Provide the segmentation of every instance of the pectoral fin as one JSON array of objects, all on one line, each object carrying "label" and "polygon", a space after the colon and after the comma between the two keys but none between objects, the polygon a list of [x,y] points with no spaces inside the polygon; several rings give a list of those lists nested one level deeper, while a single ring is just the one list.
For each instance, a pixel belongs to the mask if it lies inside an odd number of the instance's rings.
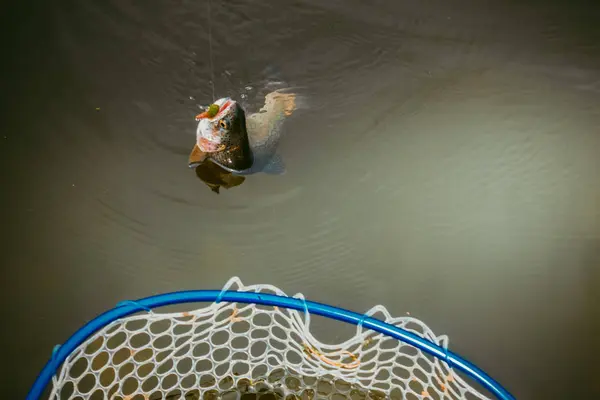
[{"label": "pectoral fin", "polygon": [[195,168],[205,160],[207,156],[207,154],[201,151],[197,144],[195,144],[193,149],[189,157],[188,164],[189,168]]}]

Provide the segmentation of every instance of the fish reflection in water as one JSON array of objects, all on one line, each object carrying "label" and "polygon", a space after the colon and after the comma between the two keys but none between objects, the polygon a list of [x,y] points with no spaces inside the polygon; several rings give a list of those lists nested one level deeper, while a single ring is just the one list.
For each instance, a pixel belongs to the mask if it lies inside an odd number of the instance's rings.
[{"label": "fish reflection in water", "polygon": [[203,181],[213,192],[219,194],[221,186],[227,189],[240,185],[245,181],[245,177],[241,176],[235,175],[216,164],[212,160],[208,159],[198,165],[195,170],[197,177]]},{"label": "fish reflection in water", "polygon": [[204,112],[196,117],[198,124],[195,144],[188,161],[189,167],[196,169],[196,175],[217,194],[222,186],[227,189],[241,185],[245,180],[244,176],[262,172],[277,175],[282,174],[286,171],[281,158],[276,152],[282,132],[284,120],[296,110],[296,95],[278,90],[266,95],[264,106],[256,113],[250,114],[247,119],[245,112],[239,104],[230,98],[219,99]]}]

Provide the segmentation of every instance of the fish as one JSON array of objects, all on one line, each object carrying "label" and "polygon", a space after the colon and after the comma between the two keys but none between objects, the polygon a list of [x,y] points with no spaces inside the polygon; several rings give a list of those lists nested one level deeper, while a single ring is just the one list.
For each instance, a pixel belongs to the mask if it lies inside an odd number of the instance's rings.
[{"label": "fish", "polygon": [[233,175],[250,175],[258,173],[262,173],[279,175],[285,173],[285,167],[277,150],[283,131],[284,121],[296,110],[296,95],[282,90],[276,90],[265,95],[265,103],[259,111],[251,114],[246,118],[245,112],[239,103],[228,97],[220,99],[214,103],[215,107],[196,116],[198,123],[196,134],[196,143],[190,155],[188,164],[191,168],[195,168],[205,162],[210,161]]},{"label": "fish", "polygon": [[[248,138],[245,113],[239,103],[227,97],[218,100],[206,111],[196,116],[198,123],[196,133],[196,143],[190,155],[189,167],[195,167],[201,162],[208,158],[228,171],[246,170],[252,166],[254,161]],[[214,111],[213,106],[219,107]]]}]

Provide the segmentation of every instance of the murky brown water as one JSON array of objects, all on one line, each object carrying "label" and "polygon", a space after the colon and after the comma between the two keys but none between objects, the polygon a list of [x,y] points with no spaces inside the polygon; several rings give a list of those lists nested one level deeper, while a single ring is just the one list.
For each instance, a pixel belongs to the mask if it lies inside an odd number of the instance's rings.
[{"label": "murky brown water", "polygon": [[[548,2],[461,1],[229,1],[211,0],[216,96],[244,97],[249,107],[260,107],[269,82],[278,81],[301,88],[307,106],[291,119],[279,148],[288,171],[284,176],[253,175],[242,185],[215,195],[187,167],[187,157],[193,145],[197,107],[211,101],[206,2],[61,1],[32,6],[14,5],[2,15],[14,32],[1,40],[9,56],[2,85],[6,101],[0,143],[2,197],[5,376],[8,392],[21,399],[53,348],[87,320],[121,300],[181,289],[220,288],[230,276],[239,275],[245,283],[271,283],[290,293],[303,292],[308,298],[364,312],[379,302],[398,315],[409,311],[439,334],[449,334],[451,348],[487,371],[521,399],[567,399],[598,394],[597,336],[600,331],[600,54],[597,12],[578,3],[564,9]],[[346,335],[337,327],[322,330],[323,340]]]}]

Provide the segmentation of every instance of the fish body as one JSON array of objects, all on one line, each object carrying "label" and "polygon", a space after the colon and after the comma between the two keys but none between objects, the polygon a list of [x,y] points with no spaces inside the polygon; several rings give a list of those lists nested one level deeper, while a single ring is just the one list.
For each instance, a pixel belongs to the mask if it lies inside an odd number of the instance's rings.
[{"label": "fish body", "polygon": [[[283,162],[277,151],[283,131],[283,126],[286,118],[292,114],[295,108],[295,95],[276,91],[266,95],[264,106],[257,112],[249,115],[247,119],[247,129],[250,145],[254,158],[253,166],[245,170],[235,170],[227,169],[232,173],[240,175],[248,175],[262,172],[269,174],[282,174],[286,171]],[[226,169],[228,167],[221,165]]]}]

